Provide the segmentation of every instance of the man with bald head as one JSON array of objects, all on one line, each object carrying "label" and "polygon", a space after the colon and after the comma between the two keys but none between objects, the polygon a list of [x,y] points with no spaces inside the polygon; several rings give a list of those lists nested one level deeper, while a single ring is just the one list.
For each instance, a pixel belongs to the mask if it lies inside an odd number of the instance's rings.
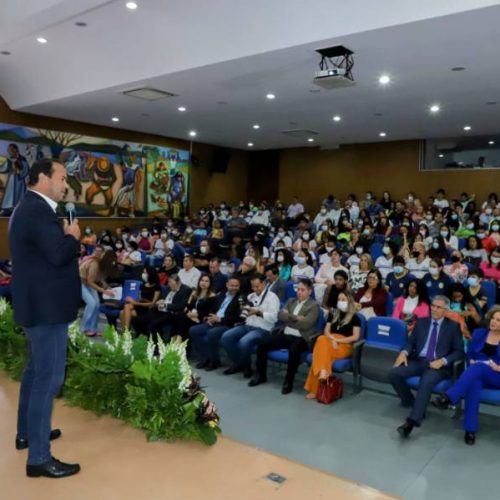
[{"label": "man with bald head", "polygon": [[76,319],[81,297],[81,288],[78,266],[80,230],[76,219],[61,226],[56,213],[58,202],[62,201],[68,189],[66,170],[62,164],[49,158],[34,162],[29,171],[29,189],[14,211],[9,224],[9,241],[13,270],[13,298],[14,318],[24,329],[27,340],[29,356],[21,386],[19,402],[16,445],[17,450],[29,448],[26,472],[28,477],[42,477],[60,478],[80,472],[79,464],[66,464],[53,458],[50,449],[50,440],[60,437],[61,430],[51,430],[51,417],[53,402],[63,383],[65,371],[68,325]]}]

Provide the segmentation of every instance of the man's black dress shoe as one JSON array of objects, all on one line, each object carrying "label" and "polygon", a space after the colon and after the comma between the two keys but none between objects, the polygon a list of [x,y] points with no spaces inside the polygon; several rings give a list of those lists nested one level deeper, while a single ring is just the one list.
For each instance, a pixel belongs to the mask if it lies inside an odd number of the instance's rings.
[{"label": "man's black dress shoe", "polygon": [[252,376],[252,369],[250,367],[246,367],[245,369],[244,367],[243,374],[244,378],[251,378]]},{"label": "man's black dress shoe", "polygon": [[293,384],[291,383],[285,382],[282,387],[281,393],[285,395],[291,393],[293,389]]},{"label": "man's black dress shoe", "polygon": [[407,420],[405,423],[397,428],[398,433],[399,433],[402,438],[407,438],[410,434],[412,431],[414,426],[410,423]]},{"label": "man's black dress shoe", "polygon": [[[17,450],[23,450],[28,448],[28,441],[29,440],[25,439],[16,438],[15,445]],[[54,440],[60,437],[62,433],[60,429],[55,429],[50,432],[50,440]]]},{"label": "man's black dress shoe", "polygon": [[261,384],[267,382],[267,380],[266,378],[258,377],[254,377],[248,382],[248,386],[251,387],[253,387]]},{"label": "man's black dress shoe", "polygon": [[231,375],[242,371],[242,368],[238,367],[239,366],[232,365],[223,372],[224,375]]},{"label": "man's black dress shoe", "polygon": [[51,457],[51,460],[45,463],[38,465],[26,465],[26,473],[28,477],[39,477],[60,478],[74,475],[80,471],[80,464],[69,464],[61,462],[53,457]]},{"label": "man's black dress shoe", "polygon": [[205,367],[205,371],[209,372],[217,369],[221,366],[220,362],[214,362],[210,361]]},{"label": "man's black dress shoe", "polygon": [[475,443],[475,433],[471,432],[466,432],[465,431],[464,440],[467,445],[474,445]]},{"label": "man's black dress shoe", "polygon": [[432,400],[432,405],[437,408],[441,410],[444,410],[449,408],[451,404],[451,401],[448,396],[444,393],[438,396]]}]

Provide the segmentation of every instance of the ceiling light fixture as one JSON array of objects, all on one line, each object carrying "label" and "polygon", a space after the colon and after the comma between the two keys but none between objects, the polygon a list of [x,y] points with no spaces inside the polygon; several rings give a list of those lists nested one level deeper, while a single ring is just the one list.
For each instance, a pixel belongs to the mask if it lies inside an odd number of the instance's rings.
[{"label": "ceiling light fixture", "polygon": [[444,156],[444,154],[439,154],[439,156],[438,154],[439,158],[443,158]]},{"label": "ceiling light fixture", "polygon": [[136,10],[138,8],[138,4],[135,2],[130,1],[132,2],[126,2],[126,7],[130,10]]},{"label": "ceiling light fixture", "polygon": [[195,137],[197,136],[197,132],[193,130],[192,129],[189,133],[190,138],[191,137]]},{"label": "ceiling light fixture", "polygon": [[311,143],[314,142],[314,138],[308,138],[307,141]]},{"label": "ceiling light fixture", "polygon": [[260,125],[258,124],[254,124],[253,127],[253,129],[257,130],[260,129]]},{"label": "ceiling light fixture", "polygon": [[341,121],[341,117],[342,116],[336,115],[334,116],[333,117],[333,121],[337,122]]},{"label": "ceiling light fixture", "polygon": [[268,100],[272,100],[275,99],[276,95],[275,97],[275,94],[269,93],[267,95],[266,93],[266,97]]},{"label": "ceiling light fixture", "polygon": [[7,51],[3,50],[5,51],[1,51],[0,54],[8,56],[9,55],[11,55],[11,52]]},{"label": "ceiling light fixture", "polygon": [[379,135],[381,137],[386,137],[387,133],[386,135],[386,132],[380,132]]},{"label": "ceiling light fixture", "polygon": [[115,116],[110,119],[114,122],[118,122],[120,121],[119,117],[117,117]]},{"label": "ceiling light fixture", "polygon": [[75,26],[80,27],[86,27],[87,25],[87,23],[85,22],[78,21],[80,22],[75,22]]},{"label": "ceiling light fixture", "polygon": [[431,113],[436,113],[440,111],[440,106],[437,104],[433,104],[435,105],[431,105],[430,108],[429,107]]},{"label": "ceiling light fixture", "polygon": [[385,85],[389,83],[390,83],[391,79],[389,75],[388,75],[385,74],[380,76],[378,81],[379,81],[380,84]]},{"label": "ceiling light fixture", "polygon": [[188,109],[187,108],[183,106],[180,106],[177,108],[179,112],[184,112]]},{"label": "ceiling light fixture", "polygon": [[465,131],[469,131],[471,130],[471,126],[467,125],[463,127],[464,132]]},{"label": "ceiling light fixture", "polygon": [[49,41],[46,38],[42,37],[38,37],[37,40],[38,43],[43,44],[45,44]]},{"label": "ceiling light fixture", "polygon": [[451,72],[452,71],[456,72],[463,71],[467,68],[463,67],[455,67],[451,68]]},{"label": "ceiling light fixture", "polygon": [[494,145],[495,143],[495,141],[491,140],[487,143],[490,145]]},{"label": "ceiling light fixture", "polygon": [[255,145],[251,142],[250,142],[246,145],[249,147],[253,147]]}]

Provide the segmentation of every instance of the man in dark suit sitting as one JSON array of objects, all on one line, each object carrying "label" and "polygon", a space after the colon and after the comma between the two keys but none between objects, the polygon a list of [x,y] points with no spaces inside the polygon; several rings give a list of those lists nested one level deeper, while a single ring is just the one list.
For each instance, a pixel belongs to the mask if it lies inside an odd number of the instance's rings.
[{"label": "man in dark suit sitting", "polygon": [[80,230],[76,219],[70,224],[65,220],[62,228],[56,214],[57,203],[63,199],[68,188],[64,165],[49,159],[44,159],[34,163],[29,172],[29,189],[11,217],[9,228],[9,240],[13,266],[13,296],[14,318],[24,328],[28,342],[29,356],[20,391],[16,448],[21,449],[29,448],[26,473],[30,478],[43,476],[57,478],[68,476],[80,472],[79,464],[66,464],[52,458],[49,440],[61,436],[59,429],[51,430],[51,417],[53,401],[64,381],[67,344],[68,324],[76,319],[81,297],[81,286],[78,268]]},{"label": "man in dark suit sitting", "polygon": [[287,284],[284,280],[279,277],[279,271],[278,267],[272,264],[268,266],[267,265],[265,270],[266,282],[268,289],[277,295],[281,303],[285,302]]},{"label": "man in dark suit sitting", "polygon": [[[399,435],[405,438],[409,436],[414,427],[419,427],[424,417],[434,386],[442,380],[451,377],[453,363],[462,359],[464,355],[463,341],[459,325],[455,322],[445,317],[445,312],[449,309],[450,303],[447,297],[437,296],[432,300],[431,311],[431,318],[423,318],[418,320],[405,348],[400,352],[393,367],[389,373],[390,380],[395,390],[400,397],[404,407],[412,407],[411,412],[405,423],[398,428]],[[405,380],[414,376],[420,376],[421,380],[415,398]]]},{"label": "man in dark suit sitting", "polygon": [[224,332],[233,327],[240,319],[241,312],[239,298],[240,283],[238,279],[233,276],[229,278],[226,285],[227,290],[218,294],[212,302],[210,313],[205,322],[191,327],[189,331],[189,335],[194,349],[200,357],[200,361],[195,367],[199,369],[203,368],[207,371],[211,371],[217,369],[220,365],[219,342]]}]

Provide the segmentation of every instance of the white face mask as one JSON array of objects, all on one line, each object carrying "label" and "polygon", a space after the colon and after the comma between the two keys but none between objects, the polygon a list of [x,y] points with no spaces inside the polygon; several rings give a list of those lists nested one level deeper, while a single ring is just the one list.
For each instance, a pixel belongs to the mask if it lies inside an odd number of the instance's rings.
[{"label": "white face mask", "polygon": [[487,208],[485,211],[485,212],[487,215],[491,215],[492,214],[492,210],[491,208]]},{"label": "white face mask", "polygon": [[310,235],[306,233],[302,235],[302,239],[306,241],[308,241],[310,237]]},{"label": "white face mask", "polygon": [[202,246],[201,248],[200,246],[200,253],[205,254],[206,254],[208,249],[207,248],[206,246]]},{"label": "white face mask", "polygon": [[146,273],[142,273],[142,280],[145,282],[149,281],[148,280],[148,274]]},{"label": "white face mask", "polygon": [[360,255],[363,253],[363,247],[356,247],[356,252],[359,256]]},{"label": "white face mask", "polygon": [[472,230],[474,229],[474,223],[469,223],[466,225],[467,229]]},{"label": "white face mask", "polygon": [[382,251],[384,255],[388,255],[392,252],[391,251],[390,247],[386,246],[384,246],[382,250]]},{"label": "white face mask", "polygon": [[284,256],[282,255],[278,255],[276,258],[277,262],[283,262],[284,260]]},{"label": "white face mask", "polygon": [[187,227],[185,231],[187,232],[185,233],[192,233],[193,231],[194,230],[190,227]]},{"label": "white face mask", "polygon": [[448,231],[441,231],[440,234],[443,238],[446,238],[448,235],[449,234]]},{"label": "white face mask", "polygon": [[90,228],[86,228],[85,231],[86,234],[88,235],[92,234],[92,230]]},{"label": "white face mask", "polygon": [[141,231],[141,236],[145,238],[148,237],[148,232],[144,231],[142,233]]},{"label": "white face mask", "polygon": [[124,247],[123,246],[121,243],[117,243],[116,245],[116,249],[119,250],[120,250]]},{"label": "white face mask", "polygon": [[325,215],[327,211],[325,210],[327,209],[321,209],[320,213],[323,215]]},{"label": "white face mask", "polygon": [[337,304],[337,308],[342,312],[346,312],[348,309],[348,302],[346,301],[338,301]]},{"label": "white face mask", "polygon": [[328,226],[326,225],[322,225],[321,228],[322,231],[326,231],[328,230]]},{"label": "white face mask", "polygon": [[429,274],[430,272],[431,276],[437,276],[439,273],[439,269],[435,267],[430,267],[429,270]]},{"label": "white face mask", "polygon": [[500,227],[499,225],[495,224],[491,226],[491,230],[495,232],[499,231]]},{"label": "white face mask", "polygon": [[295,260],[297,264],[301,265],[306,263],[306,258],[301,256],[297,256],[296,258],[295,256]]},{"label": "white face mask", "polygon": [[435,249],[439,249],[439,243],[437,242],[433,242],[432,247]]},{"label": "white face mask", "polygon": [[281,231],[279,231],[278,234],[279,237],[281,238],[285,237],[285,232]]},{"label": "white face mask", "polygon": [[495,265],[497,265],[500,261],[500,257],[496,257],[492,256],[491,259],[492,263]]}]

